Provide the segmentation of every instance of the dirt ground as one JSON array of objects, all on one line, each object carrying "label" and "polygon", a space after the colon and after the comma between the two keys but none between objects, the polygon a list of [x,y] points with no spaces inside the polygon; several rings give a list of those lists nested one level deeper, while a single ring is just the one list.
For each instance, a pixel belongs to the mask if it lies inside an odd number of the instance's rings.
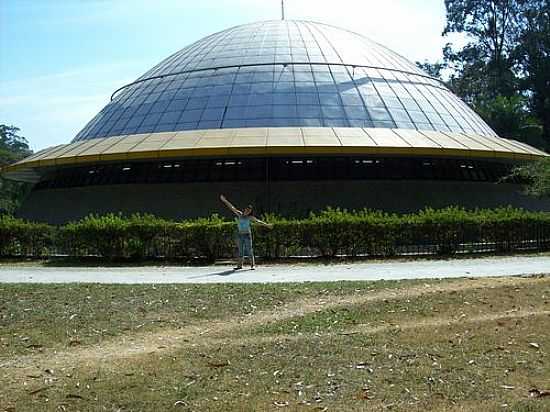
[{"label": "dirt ground", "polygon": [[[31,312],[28,287],[21,285],[3,289],[2,324],[11,336],[3,335],[0,356],[0,410],[216,410],[428,410],[550,410],[550,368],[547,351],[550,346],[550,277],[492,278],[405,282],[388,286],[355,281],[338,290],[326,289],[326,284],[309,284],[304,295],[296,284],[285,297],[272,299],[262,307],[249,303],[268,295],[265,288],[286,288],[282,285],[265,286],[235,303],[248,309],[225,312],[223,302],[228,293],[218,289],[198,298],[198,304],[208,308],[215,299],[215,310],[205,319],[189,317],[186,309],[163,307],[138,315],[130,327],[102,336],[99,341],[87,341],[70,331],[70,319],[51,324],[37,320],[38,315],[10,322],[10,314],[19,310]],[[92,317],[86,322],[87,329],[101,328],[100,319]],[[114,322],[116,309],[112,309],[108,317]],[[84,311],[95,311],[93,301]],[[41,294],[40,286],[30,292]],[[59,333],[44,338],[57,328]],[[135,294],[136,285],[126,294]]]}]

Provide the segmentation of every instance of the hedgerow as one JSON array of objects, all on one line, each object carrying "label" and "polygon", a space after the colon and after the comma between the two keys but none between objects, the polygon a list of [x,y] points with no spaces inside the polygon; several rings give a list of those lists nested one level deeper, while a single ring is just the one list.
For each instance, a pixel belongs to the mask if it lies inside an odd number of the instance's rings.
[{"label": "hedgerow", "polygon": [[[272,231],[258,226],[254,231],[254,243],[257,256],[274,259],[292,256],[320,256],[332,258],[336,256],[390,256],[408,254],[429,254],[448,255],[472,252],[510,252],[520,250],[550,250],[550,212],[533,212],[511,208],[468,210],[455,207],[443,209],[427,209],[411,214],[393,214],[372,210],[348,211],[330,208],[310,215],[302,219],[289,219],[274,215],[263,216],[273,225]],[[217,215],[192,220],[172,221],[149,215],[132,215],[109,214],[101,216],[91,215],[79,221],[57,226],[29,222],[7,216],[0,217],[0,256],[32,256],[65,255],[77,257],[84,256],[96,256],[108,259],[122,258],[140,260],[152,258],[187,259],[203,258],[210,261],[233,256],[236,248],[234,222]]]},{"label": "hedgerow", "polygon": [[47,256],[54,243],[55,228],[46,224],[28,222],[8,215],[2,215],[0,218],[0,257],[13,256]]}]

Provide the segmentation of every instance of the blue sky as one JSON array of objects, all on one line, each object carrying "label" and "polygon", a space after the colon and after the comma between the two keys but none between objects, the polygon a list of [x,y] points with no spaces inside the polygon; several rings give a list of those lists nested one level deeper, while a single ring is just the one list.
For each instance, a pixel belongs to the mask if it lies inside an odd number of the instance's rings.
[{"label": "blue sky", "polygon": [[[207,35],[236,25],[254,21],[280,18],[280,0],[0,0],[0,123],[12,124],[20,128],[34,150],[69,142],[84,125],[107,103],[112,92],[124,84],[132,81],[170,54]],[[411,60],[435,60],[441,57],[441,48],[449,40],[441,37],[445,19],[443,0],[337,0],[286,0],[287,18],[305,19],[325,22],[358,32],[400,53]]]}]

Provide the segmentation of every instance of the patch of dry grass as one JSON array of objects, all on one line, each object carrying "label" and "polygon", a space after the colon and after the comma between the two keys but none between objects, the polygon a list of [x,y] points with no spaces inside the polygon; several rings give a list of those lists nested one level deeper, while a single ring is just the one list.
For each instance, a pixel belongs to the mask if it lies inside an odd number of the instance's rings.
[{"label": "patch of dry grass", "polygon": [[[187,314],[184,306],[156,307],[147,313],[153,319],[159,316],[181,316],[185,323],[156,322],[148,329],[119,330],[106,340],[85,341],[73,346],[60,345],[57,339],[44,340],[48,346],[33,352],[4,349],[0,362],[0,408],[19,410],[106,410],[257,411],[270,410],[293,411],[433,410],[452,411],[542,411],[550,409],[550,397],[534,398],[529,396],[529,388],[550,389],[550,368],[547,351],[550,347],[550,277],[386,283],[367,283],[243,286],[233,290],[240,304],[232,306],[230,298],[225,306],[218,286],[190,287],[195,292],[179,297],[195,308],[199,300],[210,310],[200,316]],[[54,324],[21,320],[11,327],[11,333],[27,334],[31,327],[37,337]],[[90,304],[87,328],[97,328],[104,321],[104,303]],[[114,292],[114,286],[108,292],[135,297],[151,286],[134,287]],[[12,297],[27,293],[29,286],[13,286]],[[176,307],[181,307],[181,313],[169,314]],[[253,305],[239,310],[243,303]]]}]

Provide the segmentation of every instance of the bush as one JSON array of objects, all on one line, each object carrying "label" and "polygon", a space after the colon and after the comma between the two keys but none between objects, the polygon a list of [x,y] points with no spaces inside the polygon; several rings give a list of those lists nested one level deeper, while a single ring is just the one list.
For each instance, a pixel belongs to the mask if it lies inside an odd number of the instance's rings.
[{"label": "bush", "polygon": [[[449,255],[460,253],[488,251],[507,252],[518,250],[550,250],[550,213],[532,212],[511,208],[468,211],[454,206],[443,209],[427,209],[411,214],[399,215],[370,210],[350,211],[330,208],[310,215],[304,219],[287,219],[272,215],[263,218],[275,225],[272,231],[259,226],[254,229],[255,254],[268,258],[278,258],[292,256],[321,256],[331,258],[341,255],[352,256],[388,256],[408,254],[428,254]],[[8,216],[0,216],[0,256],[41,256],[60,252],[72,256],[99,256],[107,259],[128,258],[136,260],[151,258],[184,259],[189,260],[198,258],[210,261],[233,256],[236,248],[234,223],[216,215],[206,218],[176,222],[149,215],[133,215],[128,217],[114,214],[90,217],[58,227],[28,222]]]},{"label": "bush", "polygon": [[54,229],[52,226],[28,222],[8,215],[2,215],[0,218],[0,257],[17,256],[43,256],[49,254],[53,245]]}]

